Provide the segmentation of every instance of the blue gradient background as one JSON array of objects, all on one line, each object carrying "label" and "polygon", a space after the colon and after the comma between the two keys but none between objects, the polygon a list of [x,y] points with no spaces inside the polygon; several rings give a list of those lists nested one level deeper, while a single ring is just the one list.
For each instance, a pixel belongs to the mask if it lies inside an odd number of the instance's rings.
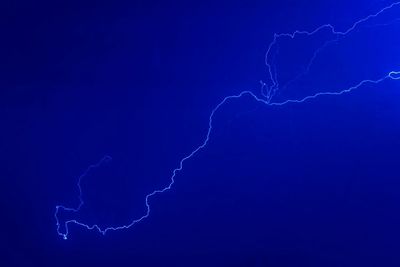
[{"label": "blue gradient background", "polygon": [[[275,108],[263,106],[246,97],[228,104],[218,113],[209,146],[185,164],[173,189],[153,199],[151,217],[128,230],[103,235],[70,225],[71,234],[67,242],[58,236],[55,227],[54,206],[61,203],[71,207],[78,204],[77,177],[106,154],[114,157],[111,162],[90,173],[82,182],[87,209],[79,219],[104,225],[124,223],[145,213],[144,196],[154,189],[167,184],[171,172],[182,158],[202,142],[206,133],[209,113],[223,97],[245,90],[259,90],[259,80],[267,80],[264,56],[274,32],[291,32],[297,29],[312,29],[328,22],[343,30],[359,19],[379,10],[390,1],[279,1],[256,2],[166,2],[149,1],[119,2],[5,2],[1,4],[0,85],[0,117],[2,125],[0,136],[1,204],[1,266],[355,266],[400,266],[400,221],[399,140],[400,90],[398,82],[388,81],[375,86],[368,85],[344,96],[323,98],[302,104]],[[341,55],[348,61],[317,62],[320,72],[314,72],[315,84],[338,88],[355,80],[400,64],[397,49],[400,38],[386,33],[388,44],[378,53],[373,46],[385,39],[373,30],[364,40],[355,33],[349,44],[357,44],[357,51],[368,53],[367,64],[356,64],[366,57],[341,47]],[[277,94],[277,100],[309,94],[307,88],[297,87]],[[342,64],[352,71],[327,73],[327,69],[342,69]],[[307,50],[307,45],[299,43],[292,52]],[[282,59],[291,63],[292,57]]]}]

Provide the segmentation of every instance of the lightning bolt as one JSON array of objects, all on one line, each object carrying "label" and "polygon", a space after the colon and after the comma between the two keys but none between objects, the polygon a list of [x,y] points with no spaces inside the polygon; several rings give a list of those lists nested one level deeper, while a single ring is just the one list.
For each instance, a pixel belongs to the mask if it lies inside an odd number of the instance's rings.
[{"label": "lightning bolt", "polygon": [[[62,205],[57,205],[55,209],[56,228],[58,233],[62,238],[67,239],[69,234],[69,224],[75,224],[90,230],[95,230],[104,235],[108,232],[125,229],[129,228],[149,217],[151,212],[150,199],[171,189],[175,182],[176,175],[183,170],[184,163],[193,157],[200,151],[208,145],[213,128],[213,119],[218,110],[230,101],[248,96],[257,102],[270,106],[282,106],[290,104],[298,104],[313,100],[317,98],[332,96],[338,96],[349,93],[367,84],[378,84],[386,80],[400,80],[400,71],[389,71],[384,75],[377,79],[368,79],[360,81],[359,83],[335,92],[321,92],[298,99],[291,99],[280,102],[272,102],[273,98],[276,92],[281,89],[277,77],[277,72],[271,61],[271,56],[272,50],[281,38],[288,38],[293,39],[300,35],[307,36],[311,36],[323,30],[327,29],[338,38],[325,42],[320,48],[316,49],[308,64],[305,72],[301,73],[301,76],[308,71],[314,60],[323,49],[331,43],[342,37],[346,36],[362,24],[369,20],[377,17],[386,11],[400,5],[400,1],[391,4],[381,9],[376,13],[367,16],[357,21],[353,24],[345,31],[338,31],[330,24],[325,24],[311,31],[301,31],[297,30],[291,33],[286,33],[274,34],[272,42],[269,45],[265,57],[265,62],[268,72],[269,85],[261,81],[261,97],[251,91],[243,91],[236,95],[225,96],[212,110],[209,116],[208,127],[207,133],[202,143],[186,156],[180,160],[178,167],[173,170],[170,178],[170,182],[164,187],[153,191],[145,196],[145,200],[146,210],[145,214],[127,224],[119,226],[102,228],[96,224],[90,225],[73,219],[67,220],[63,223],[63,231],[61,228],[62,225],[59,218],[59,214],[61,210],[75,213],[79,212],[84,203],[82,194],[81,181],[89,172],[103,164],[110,161],[111,157],[105,156],[97,163],[89,166],[83,174],[79,176],[77,185],[79,192],[79,205],[75,208],[66,207]],[[300,76],[298,76],[293,79],[296,79]]]},{"label": "lightning bolt", "polygon": [[56,206],[55,216],[57,228],[57,233],[62,236],[66,240],[69,233],[69,231],[68,224],[73,223],[80,225],[85,226],[85,225],[75,220],[69,220],[64,223],[65,234],[60,231],[61,225],[59,220],[58,215],[60,209],[65,211],[72,212],[78,212],[84,204],[82,188],[81,187],[81,180],[91,172],[92,170],[97,168],[101,166],[102,164],[110,162],[113,159],[109,156],[105,156],[97,163],[89,166],[84,173],[81,174],[78,179],[77,185],[79,193],[79,203],[77,207],[75,208],[71,208],[60,205]]}]

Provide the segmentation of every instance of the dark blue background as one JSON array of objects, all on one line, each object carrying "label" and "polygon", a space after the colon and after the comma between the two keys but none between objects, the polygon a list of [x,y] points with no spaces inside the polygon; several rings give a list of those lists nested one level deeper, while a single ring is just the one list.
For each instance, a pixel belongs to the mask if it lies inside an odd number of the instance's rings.
[{"label": "dark blue background", "polygon": [[[400,266],[399,166],[400,100],[399,85],[393,81],[365,87],[341,97],[325,97],[307,103],[274,108],[258,104],[246,97],[229,103],[216,115],[214,132],[207,148],[186,163],[172,190],[152,200],[152,212],[149,218],[129,230],[109,233],[105,236],[71,225],[69,240],[64,241],[57,235],[54,217],[55,205],[77,206],[78,202],[77,179],[87,166],[96,162],[106,154],[113,157],[113,161],[93,172],[81,182],[88,208],[82,219],[101,224],[121,224],[144,214],[144,196],[155,188],[163,187],[180,160],[204,140],[210,111],[225,96],[245,90],[259,91],[259,80],[267,80],[264,55],[274,32],[290,32],[296,29],[312,29],[324,23],[331,23],[344,30],[358,19],[376,11],[388,3],[384,1],[277,1],[181,2],[142,1],[120,2],[43,2],[7,1],[1,4],[0,85],[1,238],[0,266],[341,266]],[[355,67],[345,73],[325,72],[333,66],[318,61],[315,84],[338,88],[361,78],[400,64],[393,37],[384,57],[379,54],[359,70]],[[376,33],[371,33],[368,47],[363,46],[365,40],[350,42],[371,56]],[[335,62],[337,68],[364,57],[341,47],[347,63]],[[277,95],[281,99],[309,94],[294,87]]]}]

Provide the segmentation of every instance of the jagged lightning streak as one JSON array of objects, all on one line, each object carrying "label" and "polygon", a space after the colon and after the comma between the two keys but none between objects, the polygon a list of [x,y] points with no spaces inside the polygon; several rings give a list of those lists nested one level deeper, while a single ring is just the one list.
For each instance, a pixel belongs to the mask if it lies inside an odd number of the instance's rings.
[{"label": "jagged lightning streak", "polygon": [[[309,62],[305,71],[300,76],[306,73],[310,68],[314,60],[320,52],[330,44],[336,41],[338,38],[346,36],[354,30],[361,24],[373,18],[376,18],[384,12],[397,6],[400,5],[400,1],[391,4],[383,8],[376,13],[367,16],[357,21],[349,28],[345,31],[337,31],[332,24],[325,24],[318,27],[312,31],[303,31],[297,30],[292,33],[275,33],[272,41],[269,45],[265,57],[265,62],[269,76],[269,78],[272,84],[269,86],[262,82],[262,95],[270,102],[272,98],[279,88],[279,83],[277,79],[277,73],[275,69],[270,62],[270,57],[272,49],[277,43],[280,38],[286,37],[292,39],[299,35],[311,36],[321,31],[322,30],[327,29],[331,31],[331,33],[337,37],[337,39],[331,40],[326,42],[319,48],[315,51]],[[299,78],[299,75],[293,79]],[[267,89],[266,91],[263,89]]]},{"label": "jagged lightning streak", "polygon": [[70,212],[78,212],[84,204],[82,188],[81,187],[81,180],[86,176],[94,169],[98,168],[99,167],[103,164],[108,162],[112,160],[113,159],[109,156],[105,156],[97,163],[89,166],[84,173],[79,176],[77,184],[79,195],[78,194],[79,201],[79,205],[75,208],[71,208],[60,205],[56,206],[55,216],[57,228],[57,231],[59,235],[63,236],[64,239],[68,239],[67,238],[69,231],[68,224],[71,223],[82,225],[84,225],[75,220],[70,220],[65,222],[64,225],[65,233],[61,233],[60,229],[61,225],[59,221],[58,214],[60,209]]},{"label": "jagged lightning streak", "polygon": [[[175,182],[176,175],[183,169],[184,162],[191,158],[201,150],[207,146],[213,129],[213,120],[216,113],[221,107],[231,100],[240,98],[244,96],[248,96],[252,98],[257,102],[270,106],[281,106],[293,103],[302,103],[317,98],[325,96],[336,96],[348,93],[367,84],[378,84],[388,79],[395,80],[400,80],[400,71],[390,71],[378,79],[370,79],[362,80],[357,84],[336,92],[322,92],[307,96],[300,99],[292,99],[279,102],[271,102],[275,93],[279,88],[276,71],[269,61],[272,48],[277,44],[279,38],[289,38],[293,39],[298,35],[305,35],[310,36],[315,34],[323,29],[329,29],[335,36],[346,36],[363,23],[378,16],[384,12],[396,6],[400,5],[400,1],[391,4],[383,8],[376,13],[363,18],[354,23],[352,26],[345,31],[336,31],[334,27],[330,24],[326,24],[319,27],[312,31],[297,31],[290,33],[274,34],[273,40],[269,45],[266,54],[265,64],[266,64],[271,85],[267,85],[262,82],[261,93],[261,97],[251,91],[243,91],[236,95],[227,96],[213,108],[209,116],[208,129],[207,133],[203,142],[185,157],[180,160],[178,167],[173,170],[171,175],[169,184],[161,189],[157,189],[146,195],[145,200],[146,210],[145,214],[125,225],[102,228],[96,224],[90,225],[80,222],[74,219],[63,222],[64,231],[61,230],[61,225],[59,217],[60,210],[72,212],[79,212],[84,203],[82,195],[81,180],[93,169],[98,167],[102,164],[111,160],[111,157],[106,156],[100,160],[97,164],[91,165],[88,168],[78,179],[79,199],[79,205],[75,208],[71,208],[61,205],[57,205],[54,216],[56,220],[57,233],[65,239],[67,239],[69,234],[69,224],[75,224],[83,227],[89,230],[96,230],[105,235],[108,231],[115,230],[127,229],[149,217],[151,210],[149,201],[153,197],[171,189]],[[310,65],[319,52],[328,44],[326,42],[323,46],[316,50],[308,65]]]}]

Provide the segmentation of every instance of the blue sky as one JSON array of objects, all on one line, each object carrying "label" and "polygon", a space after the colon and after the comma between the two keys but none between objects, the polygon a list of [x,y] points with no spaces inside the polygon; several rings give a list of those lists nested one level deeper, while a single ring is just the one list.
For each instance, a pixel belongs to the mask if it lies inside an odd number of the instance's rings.
[{"label": "blue sky", "polygon": [[[6,3],[1,16],[2,31],[0,88],[3,129],[0,141],[3,182],[1,200],[4,217],[1,221],[4,266],[321,266],[399,266],[399,217],[396,210],[399,203],[398,160],[399,140],[399,83],[387,77],[389,71],[400,71],[400,58],[396,51],[400,44],[398,19],[400,10],[397,6],[366,22],[344,36],[332,34],[328,26],[315,34],[280,39],[268,54],[280,85],[271,102],[280,103],[289,100],[300,100],[315,93],[338,92],[357,86],[351,92],[340,95],[323,95],[303,102],[271,106],[254,99],[262,99],[260,80],[272,85],[264,58],[275,34],[314,29],[329,22],[338,31],[344,32],[357,21],[390,5],[390,1],[318,1],[209,2],[159,2],[155,1],[54,3],[21,1],[17,3]],[[79,212],[61,212],[59,221],[74,220],[104,228],[113,225],[124,225],[146,214],[145,197],[154,190],[168,185],[172,170],[179,168],[179,162],[204,142],[211,113],[226,96],[237,95],[244,91],[253,92],[225,102],[215,113],[207,146],[185,162],[172,189],[151,199],[151,215],[127,230],[108,232],[105,236],[70,223],[68,240],[58,236],[54,214],[56,205],[76,208],[79,204],[78,178],[106,155],[113,157],[110,162],[97,166],[83,176],[80,183],[85,204]],[[311,67],[307,69],[311,56],[321,47]]]}]

